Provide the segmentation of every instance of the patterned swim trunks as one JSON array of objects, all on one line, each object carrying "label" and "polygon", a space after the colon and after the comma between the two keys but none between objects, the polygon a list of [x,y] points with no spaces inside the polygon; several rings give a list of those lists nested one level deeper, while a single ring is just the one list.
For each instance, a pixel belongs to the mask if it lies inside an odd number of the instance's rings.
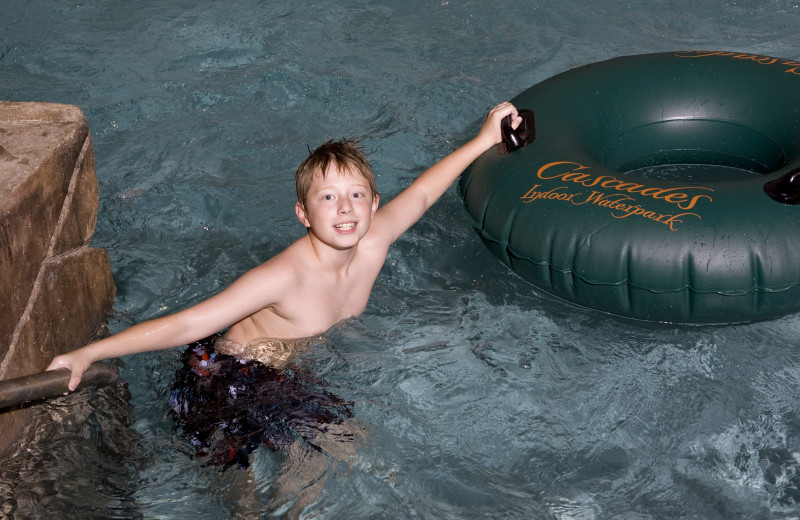
[{"label": "patterned swim trunks", "polygon": [[207,456],[208,463],[227,467],[236,464],[245,469],[249,464],[249,456],[261,443],[274,451],[300,440],[319,451],[314,438],[332,424],[341,424],[344,419],[352,417],[352,402],[345,401],[324,389],[328,385],[305,369],[291,363],[284,368],[278,369],[254,360],[245,360],[229,355],[215,352],[214,344],[222,335],[216,334],[187,346],[182,357],[183,365],[176,373],[170,397],[170,402],[176,422],[186,438],[195,448],[198,455]]}]

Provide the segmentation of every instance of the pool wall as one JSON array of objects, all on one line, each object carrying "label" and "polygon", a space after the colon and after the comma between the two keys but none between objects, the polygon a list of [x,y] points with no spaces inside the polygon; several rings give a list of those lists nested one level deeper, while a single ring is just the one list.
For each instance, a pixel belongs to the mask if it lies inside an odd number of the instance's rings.
[{"label": "pool wall", "polygon": [[[106,250],[88,246],[94,231],[98,207],[98,191],[92,140],[86,119],[78,107],[60,104],[0,102],[0,275],[3,309],[0,317],[0,380],[43,371],[53,356],[83,345],[102,324],[104,315],[114,301],[115,287]],[[0,412],[0,454],[5,453],[14,442],[27,421],[27,410],[19,409]]]}]

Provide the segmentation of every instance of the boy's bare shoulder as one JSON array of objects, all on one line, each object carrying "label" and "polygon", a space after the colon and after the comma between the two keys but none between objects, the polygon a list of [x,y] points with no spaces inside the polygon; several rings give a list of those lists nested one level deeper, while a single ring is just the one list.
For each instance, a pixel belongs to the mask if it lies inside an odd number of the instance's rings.
[{"label": "boy's bare shoulder", "polygon": [[295,272],[299,270],[298,263],[304,264],[308,262],[308,253],[307,248],[303,243],[305,237],[296,240],[290,244],[282,251],[271,257],[260,266],[272,269],[286,270],[290,272]]},{"label": "boy's bare shoulder", "polygon": [[292,280],[300,277],[303,267],[307,262],[307,255],[301,239],[296,241],[283,250],[252,270],[260,276],[277,276],[282,279]]}]

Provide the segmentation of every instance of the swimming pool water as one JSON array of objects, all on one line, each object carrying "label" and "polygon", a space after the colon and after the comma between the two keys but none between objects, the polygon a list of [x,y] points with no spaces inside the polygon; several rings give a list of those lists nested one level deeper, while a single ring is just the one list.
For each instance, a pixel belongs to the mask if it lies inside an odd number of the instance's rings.
[{"label": "swimming pool water", "polygon": [[[686,49],[724,49],[799,59],[796,31],[800,17],[798,0],[732,1],[466,1],[447,0],[300,2],[255,1],[183,1],[29,2],[6,0],[0,25],[0,100],[68,102],[83,108],[93,133],[101,198],[94,244],[108,249],[118,289],[113,330],[202,300],[290,243],[304,231],[294,216],[294,169],[311,148],[330,137],[360,136],[374,168],[383,198],[390,198],[427,167],[473,134],[488,109],[535,83],[572,67],[620,55]],[[349,462],[327,459],[329,478],[306,516],[310,518],[626,518],[797,518],[800,501],[800,390],[799,315],[757,324],[717,327],[686,327],[635,322],[572,306],[540,293],[505,268],[481,245],[453,188],[391,251],[365,314],[330,332],[328,342],[305,355],[304,362],[355,404],[356,419],[369,433]],[[219,471],[196,460],[172,425],[167,399],[179,352],[126,357],[122,372],[128,392],[105,389],[60,399],[43,410],[38,431],[0,471],[0,495],[16,497],[19,515],[34,518],[257,518],[273,494],[286,454],[257,450],[252,472]]]}]

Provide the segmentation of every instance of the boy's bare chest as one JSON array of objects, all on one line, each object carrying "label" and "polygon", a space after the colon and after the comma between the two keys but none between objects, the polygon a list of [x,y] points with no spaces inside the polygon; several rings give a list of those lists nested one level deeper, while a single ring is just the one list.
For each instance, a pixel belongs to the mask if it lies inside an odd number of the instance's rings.
[{"label": "boy's bare chest", "polygon": [[289,337],[296,338],[314,336],[323,333],[338,322],[362,313],[366,307],[371,287],[363,283],[319,285],[302,284],[280,299],[278,303],[254,314],[248,318],[255,330],[248,334],[254,337]]},{"label": "boy's bare chest", "polygon": [[352,271],[349,276],[320,276],[316,273],[305,276],[294,290],[288,292],[272,310],[295,328],[303,331],[305,335],[312,335],[321,333],[340,321],[361,314],[365,309],[377,274],[366,268],[361,271]]},{"label": "boy's bare chest", "polygon": [[306,290],[307,297],[305,305],[315,308],[320,314],[327,313],[342,319],[354,315],[361,314],[365,309],[375,278],[367,276],[352,276],[344,279],[321,281]]}]

